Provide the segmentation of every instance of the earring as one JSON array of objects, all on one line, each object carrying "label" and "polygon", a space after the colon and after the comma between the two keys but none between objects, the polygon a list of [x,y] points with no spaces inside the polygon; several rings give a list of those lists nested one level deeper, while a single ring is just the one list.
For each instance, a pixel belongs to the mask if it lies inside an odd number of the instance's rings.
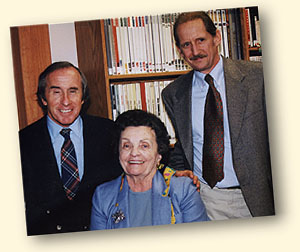
[{"label": "earring", "polygon": [[164,164],[162,164],[158,163],[157,166],[158,171],[159,170],[163,168],[164,166]]}]

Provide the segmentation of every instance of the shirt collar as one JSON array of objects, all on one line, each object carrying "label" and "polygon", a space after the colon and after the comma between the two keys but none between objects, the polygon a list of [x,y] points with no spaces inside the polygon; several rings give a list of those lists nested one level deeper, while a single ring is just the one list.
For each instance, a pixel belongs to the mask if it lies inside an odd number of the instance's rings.
[{"label": "shirt collar", "polygon": [[47,114],[47,124],[51,138],[54,139],[55,139],[60,135],[60,131],[64,128],[70,128],[75,135],[79,137],[80,137],[81,133],[82,125],[82,120],[80,116],[78,116],[76,120],[68,127],[64,127],[55,123]]},{"label": "shirt collar", "polygon": [[[221,82],[222,84],[223,74],[224,76],[223,67],[223,58],[220,56],[219,55],[220,59],[219,62],[217,64],[212,70],[209,74],[214,78],[214,83],[217,89],[220,85]],[[198,71],[194,71],[194,78],[202,80],[202,81],[199,82],[201,87],[208,85],[205,81],[204,79],[206,75],[207,74]]]},{"label": "shirt collar", "polygon": [[222,84],[223,74],[224,74],[223,67],[223,59],[220,55],[220,59],[216,66],[214,67],[210,73],[210,74],[214,79],[214,83],[217,89],[218,87],[219,89],[221,82]]}]

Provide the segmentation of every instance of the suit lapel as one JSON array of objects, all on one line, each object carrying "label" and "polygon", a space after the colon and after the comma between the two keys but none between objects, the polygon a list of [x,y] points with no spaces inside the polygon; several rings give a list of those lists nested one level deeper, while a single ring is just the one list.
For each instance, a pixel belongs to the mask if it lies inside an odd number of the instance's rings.
[{"label": "suit lapel", "polygon": [[235,147],[239,137],[242,125],[247,102],[247,90],[243,82],[245,75],[235,66],[231,60],[224,59],[224,71],[226,87],[226,94],[228,113],[230,132],[231,138],[232,152]]},{"label": "suit lapel", "polygon": [[164,197],[162,195],[166,188],[166,184],[161,174],[157,171],[153,179],[152,186],[152,224],[155,225],[159,225],[170,224],[171,222],[171,201],[169,196],[168,195]]},{"label": "suit lapel", "polygon": [[100,139],[94,136],[98,133],[94,131],[101,130],[100,128],[95,128],[95,126],[91,121],[88,116],[84,115],[83,117],[82,115],[83,126],[83,130],[84,158],[84,171],[80,186],[81,187],[89,186],[89,184],[93,184],[92,181],[94,181],[99,175],[100,174],[95,174],[95,171],[101,172],[101,170],[96,170],[100,167],[95,167],[95,165],[99,165],[100,164],[94,162],[96,156],[94,155],[101,155],[101,153],[97,153],[95,150],[95,146],[100,143],[96,141]]},{"label": "suit lapel", "polygon": [[128,194],[129,188],[128,183],[125,175],[124,177],[123,184],[122,188],[118,194],[117,199],[117,201],[114,208],[112,212],[112,215],[116,214],[120,213],[119,214],[123,213],[125,217],[125,218],[118,223],[115,223],[112,216],[110,216],[112,225],[112,228],[116,229],[119,228],[126,228],[130,226],[129,214],[129,208],[128,210],[129,204]]},{"label": "suit lapel", "polygon": [[63,187],[60,175],[59,174],[57,163],[55,156],[53,147],[52,145],[50,136],[47,125],[47,117],[44,117],[42,120],[41,130],[41,134],[39,134],[38,142],[39,142],[40,157],[44,166],[43,171],[45,179],[46,178],[44,186],[52,193],[60,191],[63,192]]},{"label": "suit lapel", "polygon": [[85,117],[82,117],[83,133],[84,155],[83,154],[84,159],[84,171],[81,182],[81,187],[83,183],[87,178],[86,179],[88,172],[88,167],[89,169],[88,161],[90,160],[89,157],[90,153],[91,155],[91,150],[89,149],[91,145],[86,143],[89,143],[90,137],[90,131],[88,130],[86,130],[90,128],[87,120]]},{"label": "suit lapel", "polygon": [[183,78],[175,95],[176,100],[174,108],[175,119],[178,130],[178,134],[181,141],[182,147],[185,153],[185,155],[189,163],[190,167],[193,167],[193,147],[191,143],[192,139],[191,106],[192,84],[193,74],[193,70]]}]

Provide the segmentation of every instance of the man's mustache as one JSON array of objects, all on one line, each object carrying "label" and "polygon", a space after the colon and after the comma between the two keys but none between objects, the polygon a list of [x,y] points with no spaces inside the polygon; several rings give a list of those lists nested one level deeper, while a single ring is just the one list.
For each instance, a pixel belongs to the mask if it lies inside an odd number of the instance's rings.
[{"label": "man's mustache", "polygon": [[205,54],[199,54],[194,56],[193,56],[189,59],[192,60],[196,60],[200,58],[200,59],[203,58],[207,57],[207,55]]}]

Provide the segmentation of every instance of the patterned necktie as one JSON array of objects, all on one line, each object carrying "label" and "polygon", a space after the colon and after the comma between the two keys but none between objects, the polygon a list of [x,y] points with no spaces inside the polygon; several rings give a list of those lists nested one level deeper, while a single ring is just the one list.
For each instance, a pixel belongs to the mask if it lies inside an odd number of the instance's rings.
[{"label": "patterned necktie", "polygon": [[77,164],[76,154],[75,151],[74,146],[70,138],[70,133],[71,129],[67,128],[60,130],[60,134],[65,138],[63,145],[61,149],[61,158],[62,178],[63,186],[67,196],[69,200],[72,200],[75,196],[79,186],[80,181],[78,169]]},{"label": "patterned necktie", "polygon": [[215,88],[213,79],[208,73],[205,77],[205,81],[209,84],[209,89],[207,94],[205,107],[204,126],[204,133],[203,156],[203,177],[208,184],[212,188],[220,181],[224,178],[223,166],[224,156],[224,137],[223,114],[223,107],[221,98],[219,93]]}]

